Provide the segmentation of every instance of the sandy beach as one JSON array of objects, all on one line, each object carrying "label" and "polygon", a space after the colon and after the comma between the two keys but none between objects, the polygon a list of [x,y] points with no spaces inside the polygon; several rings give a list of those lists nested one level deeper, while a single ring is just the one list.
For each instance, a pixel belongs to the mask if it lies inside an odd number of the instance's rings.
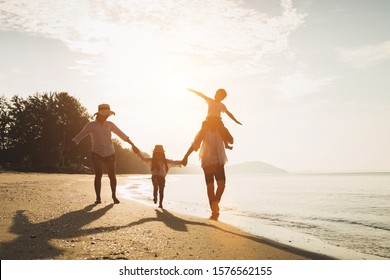
[{"label": "sandy beach", "polygon": [[[283,245],[248,234],[224,223],[184,215],[119,198],[122,203],[114,205],[112,201],[108,178],[104,175],[102,190],[102,204],[94,205],[93,175],[40,174],[34,173],[0,173],[0,200],[1,204],[0,235],[1,242],[0,259],[62,259],[71,260],[94,259],[178,260],[282,260],[327,259],[327,257]],[[128,176],[118,176],[118,186],[126,183]]]}]

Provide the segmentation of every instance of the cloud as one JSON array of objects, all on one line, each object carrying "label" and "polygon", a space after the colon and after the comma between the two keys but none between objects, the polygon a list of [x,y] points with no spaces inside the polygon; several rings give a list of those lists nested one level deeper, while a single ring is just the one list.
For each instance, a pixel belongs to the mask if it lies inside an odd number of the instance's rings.
[{"label": "cloud", "polygon": [[158,1],[148,0],[143,1],[133,0],[91,0],[47,1],[43,0],[27,1],[8,0],[0,5],[0,29],[19,31],[61,40],[72,50],[88,54],[104,54],[110,52],[117,42],[127,42],[130,49],[133,44],[149,45],[152,51],[189,58],[197,57],[199,61],[209,61],[206,67],[198,67],[208,74],[223,68],[227,75],[230,72],[251,74],[263,71],[267,64],[267,58],[272,55],[289,54],[288,40],[291,33],[303,24],[305,15],[294,8],[291,0],[280,0],[280,14],[270,15],[258,10],[246,8],[240,0],[209,1],[175,0]]},{"label": "cloud", "polygon": [[313,78],[307,74],[301,71],[296,72],[285,76],[281,79],[279,84],[276,86],[276,90],[280,93],[280,98],[292,99],[316,93],[323,89],[323,88],[328,86],[336,79],[331,77]]},{"label": "cloud", "polygon": [[343,61],[357,68],[365,68],[373,66],[382,62],[382,61],[390,59],[390,40],[379,44],[365,46],[354,48],[344,49],[340,50],[340,54]]}]

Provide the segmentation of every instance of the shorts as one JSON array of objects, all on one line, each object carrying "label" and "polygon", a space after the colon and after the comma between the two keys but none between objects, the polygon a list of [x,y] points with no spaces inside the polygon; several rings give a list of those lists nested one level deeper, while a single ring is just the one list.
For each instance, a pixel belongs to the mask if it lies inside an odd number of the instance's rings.
[{"label": "shorts", "polygon": [[164,189],[165,185],[165,177],[156,175],[152,175],[152,182],[154,187],[158,187],[156,186],[163,187]]},{"label": "shorts", "polygon": [[91,152],[93,162],[94,161],[101,161],[105,163],[112,163],[116,161],[115,153],[109,156],[105,157],[103,157],[96,153],[95,152]]},{"label": "shorts", "polygon": [[226,179],[224,165],[213,165],[209,166],[203,167],[204,174],[206,182],[206,184],[208,184],[214,182],[214,178],[217,181],[226,181]]}]

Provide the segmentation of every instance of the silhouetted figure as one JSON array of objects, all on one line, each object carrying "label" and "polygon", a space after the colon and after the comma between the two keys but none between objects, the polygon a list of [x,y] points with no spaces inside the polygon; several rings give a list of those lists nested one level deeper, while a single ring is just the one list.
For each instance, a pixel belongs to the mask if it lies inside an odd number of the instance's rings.
[{"label": "silhouetted figure", "polygon": [[92,159],[95,173],[94,186],[96,195],[96,199],[95,203],[97,204],[101,203],[101,181],[103,173],[103,164],[106,165],[112,193],[112,198],[115,204],[121,203],[116,196],[116,188],[117,184],[116,175],[116,164],[115,151],[112,142],[111,134],[114,133],[124,141],[130,144],[135,152],[138,150],[126,134],[121,131],[113,122],[107,121],[108,116],[115,115],[108,104],[100,104],[98,107],[98,111],[94,115],[96,116],[95,120],[88,123],[85,126],[72,140],[66,152],[68,154],[73,146],[79,144],[80,141],[87,136],[90,135],[92,139]]},{"label": "silhouetted figure", "polygon": [[[225,188],[226,179],[224,166],[228,160],[225,151],[224,142],[220,133],[219,132],[218,124],[214,123],[205,131],[201,139],[198,134],[182,160],[184,166],[186,166],[189,156],[193,151],[197,151],[200,146],[199,156],[204,173],[207,189],[209,204],[212,211],[210,219],[218,220],[219,214],[219,203]],[[215,192],[214,180],[217,182],[217,188]]]},{"label": "silhouetted figure", "polygon": [[[202,127],[195,138],[203,139],[205,133],[212,128],[217,127],[217,129],[221,135],[224,142],[225,148],[232,149],[232,146],[228,145],[234,143],[234,139],[228,130],[224,125],[221,118],[221,113],[224,112],[234,121],[238,124],[242,125],[228,110],[222,102],[226,97],[228,95],[224,89],[219,89],[216,91],[214,99],[208,97],[202,93],[192,89],[187,89],[196,94],[204,99],[208,105],[208,111],[206,119],[202,124]],[[194,142],[199,142],[199,140]],[[199,148],[198,146],[196,150]]]},{"label": "silhouetted figure", "polygon": [[151,167],[152,178],[153,190],[153,200],[156,205],[157,201],[157,192],[159,195],[159,208],[163,208],[164,191],[165,187],[166,180],[165,179],[167,174],[170,167],[177,166],[182,166],[182,161],[177,161],[166,159],[164,150],[162,145],[155,145],[153,152],[152,158],[145,158],[138,149],[136,153],[144,162],[148,163]]}]

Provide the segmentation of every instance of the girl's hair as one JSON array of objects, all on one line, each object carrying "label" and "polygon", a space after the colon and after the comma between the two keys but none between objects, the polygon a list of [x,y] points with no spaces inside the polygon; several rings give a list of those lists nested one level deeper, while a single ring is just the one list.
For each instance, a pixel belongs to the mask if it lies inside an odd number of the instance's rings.
[{"label": "girl's hair", "polygon": [[164,152],[153,152],[152,161],[151,170],[154,171],[158,171],[160,167],[159,162],[161,161],[165,164],[166,170],[168,170],[168,166],[166,158]]}]

